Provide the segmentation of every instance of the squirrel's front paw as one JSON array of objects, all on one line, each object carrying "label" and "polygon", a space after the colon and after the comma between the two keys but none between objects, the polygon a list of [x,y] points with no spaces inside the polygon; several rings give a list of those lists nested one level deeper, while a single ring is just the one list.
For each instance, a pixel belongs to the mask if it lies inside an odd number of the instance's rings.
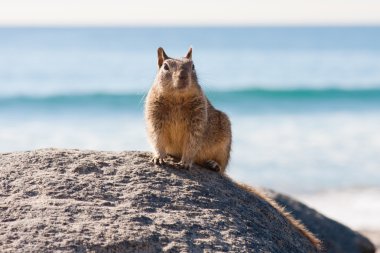
[{"label": "squirrel's front paw", "polygon": [[216,172],[220,172],[221,171],[221,167],[220,166],[216,161],[212,160],[208,160],[205,164],[205,167],[211,170]]},{"label": "squirrel's front paw", "polygon": [[187,162],[181,161],[177,163],[177,167],[178,166],[183,169],[188,170],[190,170],[191,166],[192,168],[192,164],[191,162]]},{"label": "squirrel's front paw", "polygon": [[164,158],[163,158],[159,156],[155,156],[152,158],[152,162],[157,165],[164,165],[165,163]]}]

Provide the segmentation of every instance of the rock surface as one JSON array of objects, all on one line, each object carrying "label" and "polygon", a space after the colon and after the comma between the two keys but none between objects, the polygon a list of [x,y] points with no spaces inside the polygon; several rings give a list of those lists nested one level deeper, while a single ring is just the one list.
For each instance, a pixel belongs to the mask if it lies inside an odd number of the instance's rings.
[{"label": "rock surface", "polygon": [[150,162],[150,154],[142,152],[108,152],[47,149],[28,152],[0,154],[0,252],[270,252],[277,253],[316,252],[315,248],[271,206],[259,198],[244,191],[238,187],[229,179],[218,174],[198,167],[188,171],[175,168],[153,166]]}]

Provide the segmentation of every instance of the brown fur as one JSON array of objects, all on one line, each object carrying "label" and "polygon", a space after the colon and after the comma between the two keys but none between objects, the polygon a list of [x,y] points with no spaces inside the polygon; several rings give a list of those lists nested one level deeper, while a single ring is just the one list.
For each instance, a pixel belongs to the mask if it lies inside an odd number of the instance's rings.
[{"label": "brown fur", "polygon": [[162,48],[158,48],[158,72],[155,80],[146,98],[145,113],[148,135],[155,152],[154,162],[159,164],[164,163],[168,155],[176,157],[180,159],[180,165],[189,169],[193,163],[224,173],[228,163],[230,155],[231,143],[231,128],[229,119],[226,114],[215,109],[206,97],[198,83],[197,77],[192,60],[192,50],[191,48],[184,58],[178,59],[172,59],[167,56]]}]

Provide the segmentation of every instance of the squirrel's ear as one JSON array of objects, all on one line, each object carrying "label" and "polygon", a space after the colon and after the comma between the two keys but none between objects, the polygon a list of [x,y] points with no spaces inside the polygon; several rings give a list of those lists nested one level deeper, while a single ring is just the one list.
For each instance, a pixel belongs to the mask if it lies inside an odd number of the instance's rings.
[{"label": "squirrel's ear", "polygon": [[158,55],[158,66],[161,67],[164,61],[165,60],[169,58],[166,54],[163,48],[161,47],[159,47],[157,51]]},{"label": "squirrel's ear", "polygon": [[192,48],[190,47],[185,57],[190,60],[192,60]]}]

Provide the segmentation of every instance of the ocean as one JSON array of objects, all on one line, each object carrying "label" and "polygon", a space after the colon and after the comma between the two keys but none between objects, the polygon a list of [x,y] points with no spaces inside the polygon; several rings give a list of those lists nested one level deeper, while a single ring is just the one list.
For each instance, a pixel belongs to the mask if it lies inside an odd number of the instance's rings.
[{"label": "ocean", "polygon": [[[232,178],[252,185],[267,187],[297,196],[323,210],[323,200],[337,192],[349,192],[348,196],[367,199],[362,207],[369,212],[360,215],[375,218],[374,212],[379,212],[380,180],[380,27],[149,27],[47,27],[43,28],[1,27],[0,32],[0,153],[52,147],[106,150],[151,150],[146,136],[143,115],[144,97],[153,81],[157,67],[157,48],[162,45],[169,56],[182,56],[193,46],[193,58],[201,85],[214,105],[230,115],[233,128],[233,148],[228,173]],[[352,225],[358,228],[373,224],[380,228],[380,221],[377,217],[377,223],[366,220]],[[331,211],[324,209],[327,214],[339,216]],[[323,196],[317,200],[309,196]],[[345,219],[350,224],[353,219]]]}]

